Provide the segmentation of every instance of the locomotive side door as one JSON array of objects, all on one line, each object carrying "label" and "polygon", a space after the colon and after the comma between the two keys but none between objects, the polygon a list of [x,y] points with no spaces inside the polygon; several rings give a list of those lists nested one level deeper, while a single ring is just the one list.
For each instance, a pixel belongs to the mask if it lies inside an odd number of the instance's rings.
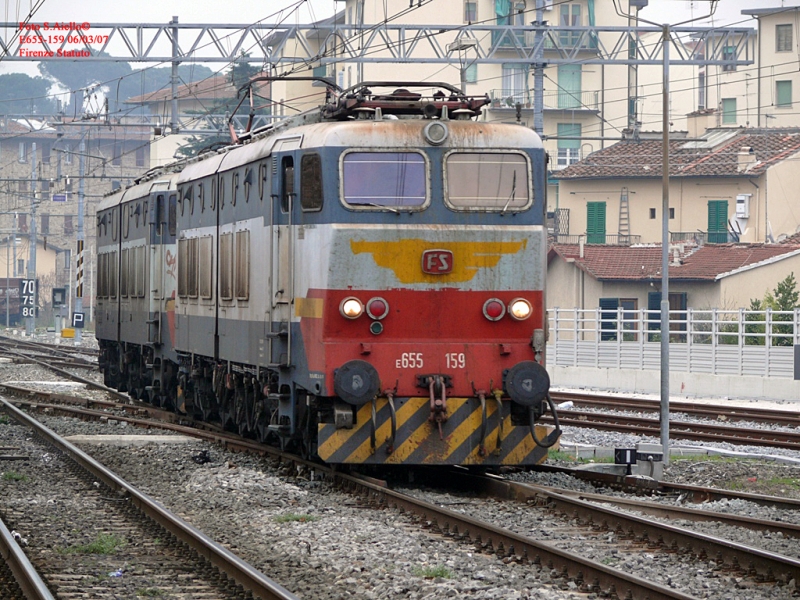
[{"label": "locomotive side door", "polygon": [[292,214],[295,192],[294,157],[289,155],[280,157],[278,177],[278,195],[273,197],[273,212],[276,216],[276,237],[274,245],[272,305],[273,312],[272,319],[274,326],[273,332],[280,333],[285,332],[285,342],[279,350],[279,356],[273,356],[283,367],[291,364],[292,335],[291,330],[291,311],[294,299],[293,262],[294,251],[293,242]]}]

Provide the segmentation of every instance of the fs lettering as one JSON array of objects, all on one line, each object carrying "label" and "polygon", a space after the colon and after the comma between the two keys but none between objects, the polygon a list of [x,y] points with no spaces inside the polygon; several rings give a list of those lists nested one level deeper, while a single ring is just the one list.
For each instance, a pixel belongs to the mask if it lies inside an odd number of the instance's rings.
[{"label": "fs lettering", "polygon": [[422,269],[424,273],[436,275],[451,273],[453,268],[453,255],[451,251],[435,249],[423,252],[422,257]]}]

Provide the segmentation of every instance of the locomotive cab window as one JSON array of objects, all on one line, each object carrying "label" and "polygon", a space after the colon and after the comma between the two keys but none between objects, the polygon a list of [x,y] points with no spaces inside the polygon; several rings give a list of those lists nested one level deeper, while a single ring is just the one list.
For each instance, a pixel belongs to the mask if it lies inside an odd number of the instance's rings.
[{"label": "locomotive cab window", "polygon": [[416,152],[366,152],[354,151],[346,153],[342,156],[341,171],[341,188],[342,198],[346,206],[362,208],[403,208],[422,209],[427,202],[427,166],[425,156]]},{"label": "locomotive cab window", "polygon": [[529,208],[531,204],[532,194],[530,188],[530,167],[527,157],[521,153],[503,152],[452,152],[446,158],[445,163],[446,201],[447,205],[457,210],[511,211],[515,212]]}]

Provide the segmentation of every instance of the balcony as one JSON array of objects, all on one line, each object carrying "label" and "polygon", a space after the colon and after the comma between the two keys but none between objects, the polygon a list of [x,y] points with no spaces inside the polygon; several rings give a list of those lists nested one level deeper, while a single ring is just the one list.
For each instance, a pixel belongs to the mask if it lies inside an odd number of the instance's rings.
[{"label": "balcony", "polygon": [[572,92],[562,90],[554,92],[544,92],[544,110],[585,110],[599,112],[599,91],[594,91]]},{"label": "balcony", "polygon": [[559,234],[550,232],[550,242],[562,244],[579,244],[582,238],[586,244],[617,246],[629,246],[641,243],[641,236],[628,234],[624,235],[618,234],[589,234],[569,235]]}]

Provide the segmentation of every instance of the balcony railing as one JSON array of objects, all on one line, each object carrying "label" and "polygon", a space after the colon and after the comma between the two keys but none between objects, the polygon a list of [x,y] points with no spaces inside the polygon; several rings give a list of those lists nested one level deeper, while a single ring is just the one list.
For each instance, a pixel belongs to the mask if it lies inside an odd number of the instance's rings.
[{"label": "balcony railing", "polygon": [[641,239],[641,235],[600,234],[591,234],[567,235],[551,232],[550,237],[552,242],[562,244],[579,244],[582,238],[588,244],[624,246],[629,246],[640,243]]},{"label": "balcony railing", "polygon": [[544,92],[544,110],[586,110],[599,111],[599,91],[594,91],[572,92],[571,91]]},{"label": "balcony railing", "polygon": [[697,230],[693,232],[670,232],[670,243],[692,242],[698,245],[702,245],[706,243],[707,239],[707,235],[706,232]]},{"label": "balcony railing", "polygon": [[[544,49],[561,51],[574,49],[592,51],[596,51],[598,47],[597,37],[596,33],[589,31],[585,29],[549,30],[541,35],[546,35],[544,42]],[[532,31],[517,32],[492,31],[492,43],[497,45],[498,49],[509,48],[533,48],[536,43],[536,33]]]},{"label": "balcony railing", "polygon": [[[600,111],[599,92],[595,91],[572,92],[566,91],[559,91],[555,92],[543,92],[544,110],[577,110]],[[533,93],[529,90],[524,91],[501,89],[493,89],[488,91],[491,101],[491,109],[515,109],[517,102],[525,108],[533,108]]]}]

